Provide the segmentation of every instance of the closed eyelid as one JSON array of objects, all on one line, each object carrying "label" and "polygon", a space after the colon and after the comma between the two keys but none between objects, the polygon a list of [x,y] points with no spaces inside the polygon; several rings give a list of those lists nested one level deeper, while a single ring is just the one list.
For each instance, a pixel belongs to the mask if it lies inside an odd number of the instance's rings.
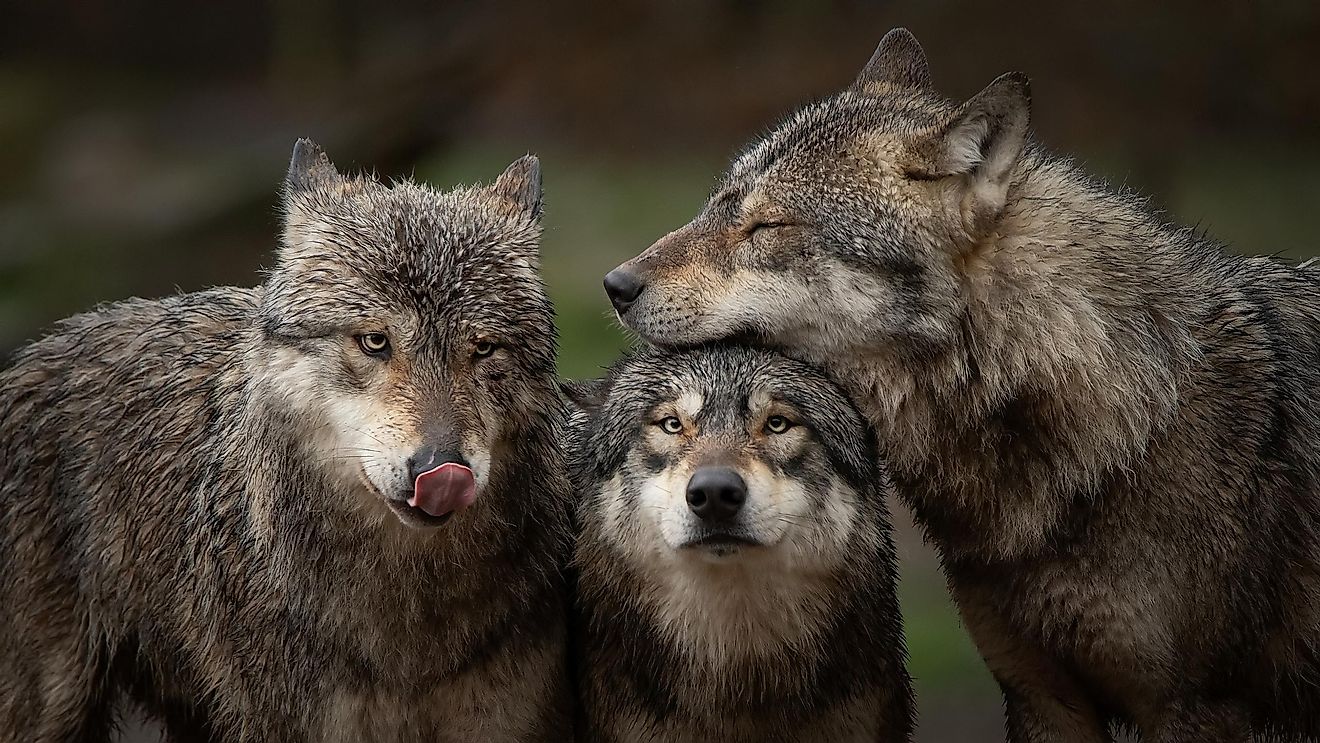
[{"label": "closed eyelid", "polygon": [[758,210],[739,220],[743,230],[748,233],[765,228],[775,228],[793,226],[796,222],[783,213],[776,211]]},{"label": "closed eyelid", "polygon": [[787,226],[795,223],[792,219],[782,212],[777,212],[763,211],[758,213],[747,221],[750,225],[765,226]]}]

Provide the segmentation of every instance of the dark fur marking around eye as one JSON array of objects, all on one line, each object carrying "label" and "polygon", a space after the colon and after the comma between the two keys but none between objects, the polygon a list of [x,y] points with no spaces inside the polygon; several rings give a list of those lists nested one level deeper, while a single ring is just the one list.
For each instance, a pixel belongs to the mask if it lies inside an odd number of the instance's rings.
[{"label": "dark fur marking around eye", "polygon": [[744,419],[749,419],[751,416],[750,395],[742,395],[737,400],[737,412],[738,416]]},{"label": "dark fur marking around eye", "polygon": [[784,461],[781,465],[775,467],[784,474],[793,477],[798,477],[800,474],[809,470],[808,463],[808,453],[804,451],[797,454]]},{"label": "dark fur marking around eye", "polygon": [[662,471],[669,467],[672,463],[670,458],[662,454],[654,452],[650,452],[643,458],[643,466],[649,472],[654,474]]}]

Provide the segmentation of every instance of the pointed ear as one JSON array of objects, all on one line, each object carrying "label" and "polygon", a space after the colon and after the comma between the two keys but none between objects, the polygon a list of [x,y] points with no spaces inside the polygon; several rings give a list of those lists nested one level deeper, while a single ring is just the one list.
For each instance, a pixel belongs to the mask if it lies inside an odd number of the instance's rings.
[{"label": "pointed ear", "polygon": [[1030,120],[1030,81],[1024,73],[1013,72],[1003,75],[961,106],[949,122],[928,140],[918,145],[920,163],[910,171],[913,176],[928,179],[958,176],[965,177],[966,191],[963,201],[965,216],[971,219],[966,226],[979,230],[986,226],[985,219],[996,220],[1004,206],[1011,175],[1024,147]]},{"label": "pointed ear", "polygon": [[536,156],[529,154],[513,162],[496,180],[490,187],[492,191],[518,209],[529,214],[536,219],[540,218],[542,211],[542,199],[541,170],[539,160]]},{"label": "pointed ear", "polygon": [[929,65],[925,52],[913,34],[905,28],[895,28],[887,33],[882,39],[871,58],[855,80],[852,87],[863,91],[874,85],[885,84],[901,88],[926,89],[931,87]]},{"label": "pointed ear", "polygon": [[562,380],[559,384],[560,391],[571,404],[588,413],[592,413],[602,405],[608,392],[608,384],[606,378],[586,380]]},{"label": "pointed ear", "polygon": [[309,139],[301,138],[295,143],[286,179],[286,188],[289,194],[322,187],[338,182],[341,177],[321,147]]}]

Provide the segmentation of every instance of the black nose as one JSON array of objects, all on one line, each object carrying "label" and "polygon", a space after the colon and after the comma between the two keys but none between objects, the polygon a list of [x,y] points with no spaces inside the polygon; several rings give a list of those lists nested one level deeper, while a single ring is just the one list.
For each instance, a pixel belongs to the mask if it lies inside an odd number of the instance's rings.
[{"label": "black nose", "polygon": [[415,481],[419,475],[447,463],[457,463],[468,467],[468,463],[458,452],[443,452],[432,446],[424,446],[416,452],[408,459],[409,475],[410,479]]},{"label": "black nose", "polygon": [[710,521],[729,520],[739,511],[747,497],[747,488],[745,482],[738,473],[728,467],[702,467],[694,473],[687,486],[686,497],[690,510],[700,518]]},{"label": "black nose", "polygon": [[604,277],[604,286],[610,300],[617,312],[623,314],[641,293],[645,285],[637,275],[617,267]]}]

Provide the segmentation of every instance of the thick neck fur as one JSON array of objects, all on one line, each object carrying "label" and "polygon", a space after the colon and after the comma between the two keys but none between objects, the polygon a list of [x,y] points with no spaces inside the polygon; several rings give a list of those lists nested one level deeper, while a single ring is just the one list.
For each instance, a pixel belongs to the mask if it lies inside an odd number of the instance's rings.
[{"label": "thick neck fur", "polygon": [[[815,739],[803,731],[819,727],[859,725],[861,730],[908,730],[908,685],[904,662],[888,540],[858,538],[851,546],[849,564],[817,573],[787,571],[773,556],[742,560],[741,564],[636,567],[596,532],[600,525],[589,518],[579,538],[577,560],[580,570],[578,587],[587,715],[600,740],[786,740]],[[860,703],[868,712],[855,718],[848,705]],[[837,730],[818,739],[853,739]],[[900,733],[888,731],[883,739],[900,739]],[[603,735],[601,726],[612,728],[615,736]]]},{"label": "thick neck fur", "polygon": [[[849,574],[796,579],[762,565],[713,570],[704,575],[678,569],[665,579],[626,568],[610,550],[582,549],[579,544],[581,623],[587,716],[597,730],[587,739],[758,740],[852,739],[857,732],[883,730],[882,739],[900,739],[908,726],[908,687],[891,577],[878,579],[889,567],[861,553]],[[806,732],[819,727],[834,733],[815,737]]]},{"label": "thick neck fur", "polygon": [[694,564],[679,568],[667,565],[644,576],[634,574],[624,581],[638,586],[640,607],[659,637],[704,674],[721,677],[745,663],[772,663],[795,652],[807,652],[816,643],[836,600],[828,594],[833,582],[828,574],[800,575],[782,571],[772,560],[745,560],[740,564]]},{"label": "thick neck fur", "polygon": [[1126,470],[1177,412],[1180,383],[1200,354],[1192,329],[1203,297],[1193,296],[1184,277],[1203,268],[1196,237],[1158,222],[1139,203],[1090,183],[1069,164],[1028,152],[1021,162],[997,230],[949,257],[965,304],[951,321],[949,346],[932,351],[904,348],[901,340],[845,354],[841,377],[869,407],[869,415],[887,440],[895,478],[932,535],[952,554],[1007,559],[1040,549],[1064,521],[1072,505],[1099,497],[1104,481]]}]

